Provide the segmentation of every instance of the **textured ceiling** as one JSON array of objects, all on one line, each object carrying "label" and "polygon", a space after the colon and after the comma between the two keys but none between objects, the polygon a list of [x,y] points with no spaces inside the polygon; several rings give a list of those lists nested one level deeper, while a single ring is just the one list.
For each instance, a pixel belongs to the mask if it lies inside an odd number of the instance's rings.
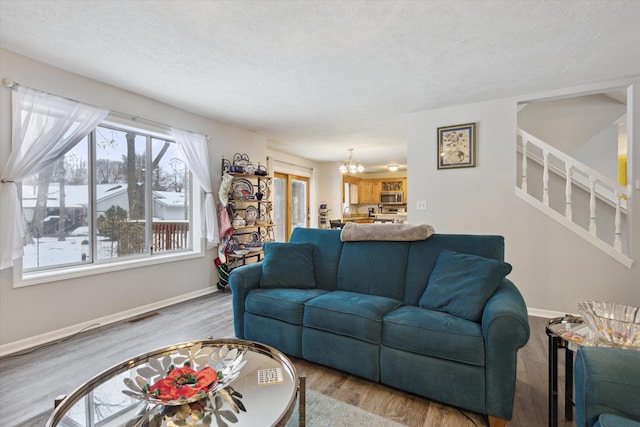
[{"label": "textured ceiling", "polygon": [[346,159],[349,147],[355,148],[354,158],[362,160],[369,170],[390,163],[406,164],[405,114],[421,110],[530,93],[619,78],[640,75],[640,1],[329,1],[114,1],[0,0],[0,47],[267,136],[271,148],[319,161]]}]

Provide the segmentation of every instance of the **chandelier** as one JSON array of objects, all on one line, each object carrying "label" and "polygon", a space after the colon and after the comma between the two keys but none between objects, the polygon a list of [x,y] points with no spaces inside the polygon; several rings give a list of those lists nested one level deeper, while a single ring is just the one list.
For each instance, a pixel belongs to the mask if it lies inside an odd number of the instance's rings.
[{"label": "chandelier", "polygon": [[340,172],[344,174],[348,172],[354,174],[358,172],[363,172],[365,169],[359,161],[353,161],[352,156],[353,148],[349,148],[349,156],[347,160],[343,162],[339,167]]}]

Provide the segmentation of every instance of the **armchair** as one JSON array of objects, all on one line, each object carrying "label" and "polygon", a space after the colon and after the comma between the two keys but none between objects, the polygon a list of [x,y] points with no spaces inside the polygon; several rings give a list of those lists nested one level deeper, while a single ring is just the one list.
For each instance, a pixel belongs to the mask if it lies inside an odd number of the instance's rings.
[{"label": "armchair", "polygon": [[574,374],[575,383],[576,427],[640,427],[640,351],[614,348],[594,347],[582,347],[578,351],[576,356]]}]

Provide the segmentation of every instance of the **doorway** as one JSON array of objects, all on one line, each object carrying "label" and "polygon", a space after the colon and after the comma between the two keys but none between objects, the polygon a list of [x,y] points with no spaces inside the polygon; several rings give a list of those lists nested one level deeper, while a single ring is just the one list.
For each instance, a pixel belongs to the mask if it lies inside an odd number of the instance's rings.
[{"label": "doorway", "polygon": [[296,227],[309,227],[310,210],[309,207],[309,178],[301,176],[276,172],[274,175],[274,207],[273,218],[275,225],[275,240],[279,242],[288,242],[292,232]]}]

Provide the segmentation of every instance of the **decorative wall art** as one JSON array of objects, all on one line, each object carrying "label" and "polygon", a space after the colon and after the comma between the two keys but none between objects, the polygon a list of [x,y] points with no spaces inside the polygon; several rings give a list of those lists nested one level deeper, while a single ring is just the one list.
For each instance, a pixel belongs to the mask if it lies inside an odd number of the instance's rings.
[{"label": "decorative wall art", "polygon": [[476,167],[475,148],[475,123],[469,123],[451,126],[441,127],[437,128],[438,142],[438,160],[437,169],[443,169],[469,167]]}]

